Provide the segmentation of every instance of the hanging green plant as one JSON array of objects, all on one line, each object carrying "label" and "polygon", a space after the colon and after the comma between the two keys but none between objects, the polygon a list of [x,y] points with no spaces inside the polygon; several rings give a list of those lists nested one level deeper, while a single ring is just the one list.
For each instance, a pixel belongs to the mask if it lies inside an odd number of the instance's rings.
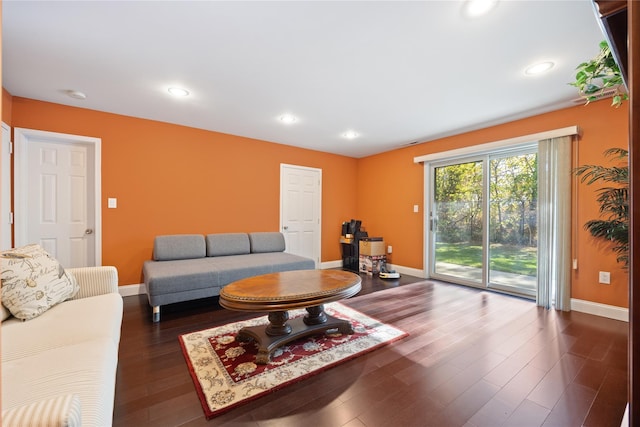
[{"label": "hanging green plant", "polygon": [[617,255],[617,262],[623,263],[625,268],[628,268],[629,256],[629,215],[628,192],[629,185],[628,172],[628,151],[620,148],[611,148],[604,152],[605,157],[619,161],[618,165],[611,166],[591,165],[584,165],[577,168],[573,171],[577,176],[581,176],[581,181],[589,185],[599,182],[613,184],[597,190],[597,200],[600,206],[599,210],[601,218],[588,221],[584,226],[592,236],[605,239],[613,243],[613,250]]},{"label": "hanging green plant", "polygon": [[577,70],[575,82],[569,84],[578,88],[580,95],[584,97],[587,103],[597,100],[604,96],[609,90],[613,90],[612,106],[619,107],[623,101],[628,99],[628,95],[625,89],[624,83],[620,69],[614,58],[609,46],[605,40],[599,43],[600,51],[598,55],[589,61],[581,63],[576,69]]},{"label": "hanging green plant", "polygon": [[[600,219],[591,220],[586,223],[584,227],[592,236],[613,242],[613,250],[617,255],[617,262],[622,263],[627,269],[629,261],[629,215],[628,192],[629,187],[628,170],[628,150],[620,148],[612,148],[604,151],[604,156],[613,161],[617,160],[619,164],[612,166],[590,165],[580,166],[573,171],[577,176],[581,176],[581,182],[588,184],[601,183],[611,184],[597,190],[597,200],[600,206]],[[578,88],[579,92],[585,99],[587,104],[604,96],[605,92],[613,90],[612,106],[618,107],[628,98],[620,69],[613,56],[607,42],[601,41],[599,54],[590,61],[582,63],[577,67],[576,81],[570,84]]]}]

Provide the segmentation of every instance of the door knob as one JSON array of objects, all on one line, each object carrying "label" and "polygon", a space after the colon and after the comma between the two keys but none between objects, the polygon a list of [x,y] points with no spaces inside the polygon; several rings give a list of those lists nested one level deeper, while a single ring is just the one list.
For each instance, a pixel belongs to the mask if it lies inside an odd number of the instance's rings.
[{"label": "door knob", "polygon": [[93,229],[86,229],[85,232],[85,234],[89,235],[93,233]]},{"label": "door knob", "polygon": [[284,231],[285,230],[288,230],[288,226],[283,226]]}]

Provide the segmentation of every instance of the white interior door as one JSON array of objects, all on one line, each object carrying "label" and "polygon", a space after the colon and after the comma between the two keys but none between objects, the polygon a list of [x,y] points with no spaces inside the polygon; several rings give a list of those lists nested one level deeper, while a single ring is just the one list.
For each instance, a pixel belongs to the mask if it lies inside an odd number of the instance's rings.
[{"label": "white interior door", "polygon": [[317,267],[320,263],[321,243],[321,192],[322,170],[314,168],[281,164],[281,229],[285,237],[287,252],[313,259]]},{"label": "white interior door", "polygon": [[2,142],[1,187],[0,240],[0,250],[10,249],[12,246],[12,227],[11,204],[11,157],[12,153],[10,137],[11,137],[10,127],[2,122]]},{"label": "white interior door", "polygon": [[81,137],[47,132],[16,129],[16,246],[31,243],[39,243],[44,249],[55,257],[66,267],[76,267],[100,265],[100,221],[99,164],[96,160],[96,152],[100,147],[95,138]]}]

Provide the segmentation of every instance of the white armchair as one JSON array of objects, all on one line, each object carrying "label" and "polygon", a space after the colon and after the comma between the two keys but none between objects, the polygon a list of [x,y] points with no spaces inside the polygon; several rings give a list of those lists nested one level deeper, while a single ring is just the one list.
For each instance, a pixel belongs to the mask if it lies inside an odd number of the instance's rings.
[{"label": "white armchair", "polygon": [[118,269],[110,267],[67,268],[76,278],[81,290],[71,299],[60,303],[33,319],[25,321],[12,317],[3,320],[1,338],[2,362],[2,426],[58,426],[70,427],[84,425],[108,426],[112,424],[118,351],[123,303],[118,291]]}]

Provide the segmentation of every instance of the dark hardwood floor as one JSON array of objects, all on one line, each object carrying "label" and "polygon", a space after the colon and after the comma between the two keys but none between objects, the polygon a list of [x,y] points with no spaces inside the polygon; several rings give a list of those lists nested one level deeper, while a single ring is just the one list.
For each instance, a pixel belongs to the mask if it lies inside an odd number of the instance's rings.
[{"label": "dark hardwood floor", "polygon": [[343,303],[409,332],[408,337],[232,410],[209,421],[205,419],[178,342],[178,335],[254,316],[222,309],[214,298],[163,308],[161,324],[151,324],[151,310],[144,295],[125,297],[114,415],[114,426],[310,426],[350,427],[399,426],[569,426],[620,427],[627,399],[627,352],[628,324],[577,312],[565,313],[538,308],[532,301],[453,285],[404,276],[399,280],[387,281],[363,275],[363,292]]}]

